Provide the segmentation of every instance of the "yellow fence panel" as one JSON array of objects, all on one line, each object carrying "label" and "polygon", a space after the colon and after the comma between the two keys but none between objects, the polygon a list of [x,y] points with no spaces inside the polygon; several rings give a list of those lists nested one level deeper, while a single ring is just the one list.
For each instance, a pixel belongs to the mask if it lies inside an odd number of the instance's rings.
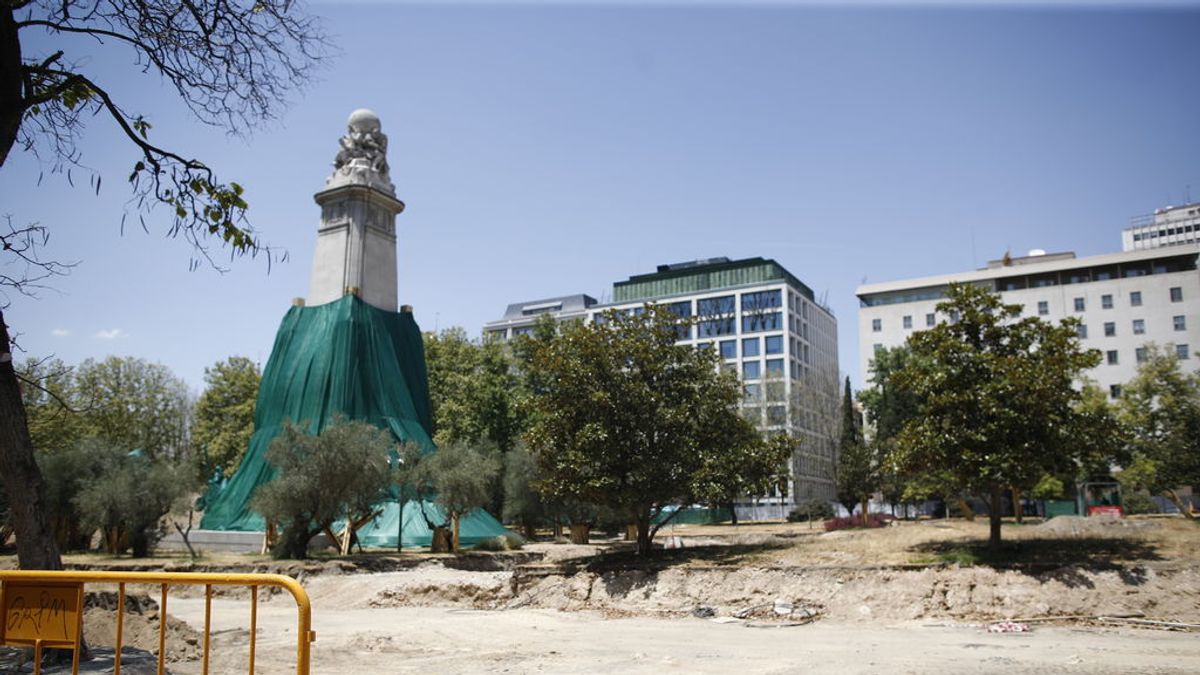
[{"label": "yellow fence panel", "polygon": [[167,624],[168,589],[172,586],[204,586],[205,622],[203,634],[203,673],[209,672],[212,613],[212,594],[214,586],[250,588],[250,597],[248,673],[253,674],[255,665],[258,589],[262,587],[277,587],[288,591],[296,602],[298,624],[296,670],[298,675],[307,675],[310,669],[311,643],[317,638],[311,627],[311,606],[306,590],[293,578],[281,575],[263,574],[175,573],[88,571],[0,571],[0,645],[32,646],[34,650],[34,674],[40,675],[43,648],[64,648],[73,650],[72,673],[78,673],[80,645],[83,634],[84,590],[87,584],[118,584],[118,593],[114,675],[120,675],[126,588],[127,584],[160,586],[158,674],[164,674]]}]

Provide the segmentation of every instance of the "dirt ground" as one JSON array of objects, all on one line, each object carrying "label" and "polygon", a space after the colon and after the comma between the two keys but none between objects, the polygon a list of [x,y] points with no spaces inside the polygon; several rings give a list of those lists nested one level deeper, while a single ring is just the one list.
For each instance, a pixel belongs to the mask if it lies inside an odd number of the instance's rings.
[{"label": "dirt ground", "polygon": [[[106,561],[95,556],[70,559],[71,566],[281,572],[301,578],[312,600],[314,621],[313,672],[715,672],[832,672],[1179,673],[1200,671],[1200,634],[1134,625],[1131,620],[1200,625],[1200,528],[1181,519],[1096,520],[1060,518],[1044,523],[1005,526],[1006,549],[997,555],[986,551],[986,522],[924,521],[880,529],[825,533],[817,527],[786,523],[667,528],[659,535],[674,546],[648,561],[636,559],[620,541],[605,541],[586,546],[540,542],[515,552],[450,556],[387,552],[295,563],[272,563],[256,557],[223,555],[202,560]],[[249,601],[243,594],[223,593],[213,601],[212,672],[242,672],[249,652]],[[288,595],[275,595],[260,602],[256,650],[261,672],[294,672],[296,608]],[[204,602],[196,593],[173,593],[168,612],[195,630],[204,626]],[[171,672],[201,672],[193,632],[180,628]],[[1015,621],[1030,632],[991,633],[986,629],[1002,621]],[[104,616],[89,617],[89,635],[99,635]]]}]

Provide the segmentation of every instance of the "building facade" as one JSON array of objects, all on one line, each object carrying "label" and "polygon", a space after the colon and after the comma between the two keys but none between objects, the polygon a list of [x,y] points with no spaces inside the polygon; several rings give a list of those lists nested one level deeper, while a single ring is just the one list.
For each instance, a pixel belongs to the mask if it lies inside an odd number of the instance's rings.
[{"label": "building facade", "polygon": [[598,304],[596,299],[586,294],[575,294],[526,302],[510,304],[502,318],[486,323],[483,329],[483,336],[485,340],[507,341],[524,334],[531,334],[535,323],[543,315],[549,315],[560,321],[589,318],[589,309]]},{"label": "building facade", "polygon": [[1030,256],[993,261],[982,270],[915,279],[859,286],[859,359],[864,379],[869,380],[871,361],[876,350],[902,345],[911,334],[948,319],[934,310],[951,282],[972,283],[999,293],[1004,302],[1024,306],[1023,314],[1055,322],[1071,316],[1080,319],[1079,334],[1084,347],[1100,350],[1103,359],[1088,375],[1113,399],[1135,374],[1150,342],[1174,351],[1188,371],[1200,368],[1200,273],[1197,269],[1200,243],[1177,243],[1077,259],[1073,253],[1048,254],[1034,250]]},{"label": "building facade", "polygon": [[504,318],[485,324],[485,339],[509,339],[531,328],[539,313],[551,312],[559,320],[578,318],[603,322],[605,311],[640,312],[647,303],[662,304],[688,322],[680,326],[679,343],[718,351],[725,368],[739,375],[745,389],[744,411],[765,432],[788,431],[804,439],[790,465],[791,479],[787,494],[777,494],[738,505],[742,517],[776,517],[808,499],[835,499],[834,475],[840,400],[836,319],[828,308],[816,299],[811,289],[774,260],[714,258],[657,267],[656,272],[634,276],[613,285],[612,302],[601,304],[583,295],[510,305]]},{"label": "building facade", "polygon": [[1193,203],[1177,207],[1170,206],[1158,209],[1152,214],[1136,217],[1131,220],[1131,226],[1123,231],[1122,236],[1123,251],[1127,251],[1166,247],[1185,244],[1200,243],[1200,203]]}]

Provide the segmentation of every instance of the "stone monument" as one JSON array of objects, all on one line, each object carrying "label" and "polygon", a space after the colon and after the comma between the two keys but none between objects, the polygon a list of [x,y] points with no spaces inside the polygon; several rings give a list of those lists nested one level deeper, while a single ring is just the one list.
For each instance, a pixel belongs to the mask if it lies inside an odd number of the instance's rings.
[{"label": "stone monument", "polygon": [[319,305],[334,301],[348,294],[354,294],[374,307],[393,312],[398,310],[395,218],[406,206],[396,198],[394,185],[390,181],[387,159],[387,136],[382,132],[379,117],[368,109],[358,109],[351,113],[346,134],[340,140],[333,172],[326,181],[325,189],[313,195],[322,210],[307,301],[307,305]]}]

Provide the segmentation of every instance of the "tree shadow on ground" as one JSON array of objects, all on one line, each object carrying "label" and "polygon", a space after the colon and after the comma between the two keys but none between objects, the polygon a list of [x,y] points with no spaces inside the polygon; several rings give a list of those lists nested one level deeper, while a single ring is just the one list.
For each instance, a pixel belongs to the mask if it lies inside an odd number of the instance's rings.
[{"label": "tree shadow on ground", "polygon": [[720,567],[749,565],[757,557],[767,552],[789,548],[795,544],[784,540],[772,540],[750,544],[708,544],[688,546],[685,539],[684,547],[671,549],[655,547],[649,555],[638,555],[633,547],[622,547],[599,554],[588,562],[586,570],[597,573],[632,569],[653,571],[688,565]]},{"label": "tree shadow on ground", "polygon": [[922,543],[909,549],[927,562],[985,566],[997,569],[1012,570],[1038,576],[1048,575],[1070,586],[1093,586],[1083,571],[1116,571],[1127,585],[1141,585],[1147,578],[1143,563],[1165,560],[1153,543],[1135,539],[1111,537],[1065,537],[1059,538],[1029,539],[1005,542],[998,551],[992,551],[985,540],[966,539]]}]

